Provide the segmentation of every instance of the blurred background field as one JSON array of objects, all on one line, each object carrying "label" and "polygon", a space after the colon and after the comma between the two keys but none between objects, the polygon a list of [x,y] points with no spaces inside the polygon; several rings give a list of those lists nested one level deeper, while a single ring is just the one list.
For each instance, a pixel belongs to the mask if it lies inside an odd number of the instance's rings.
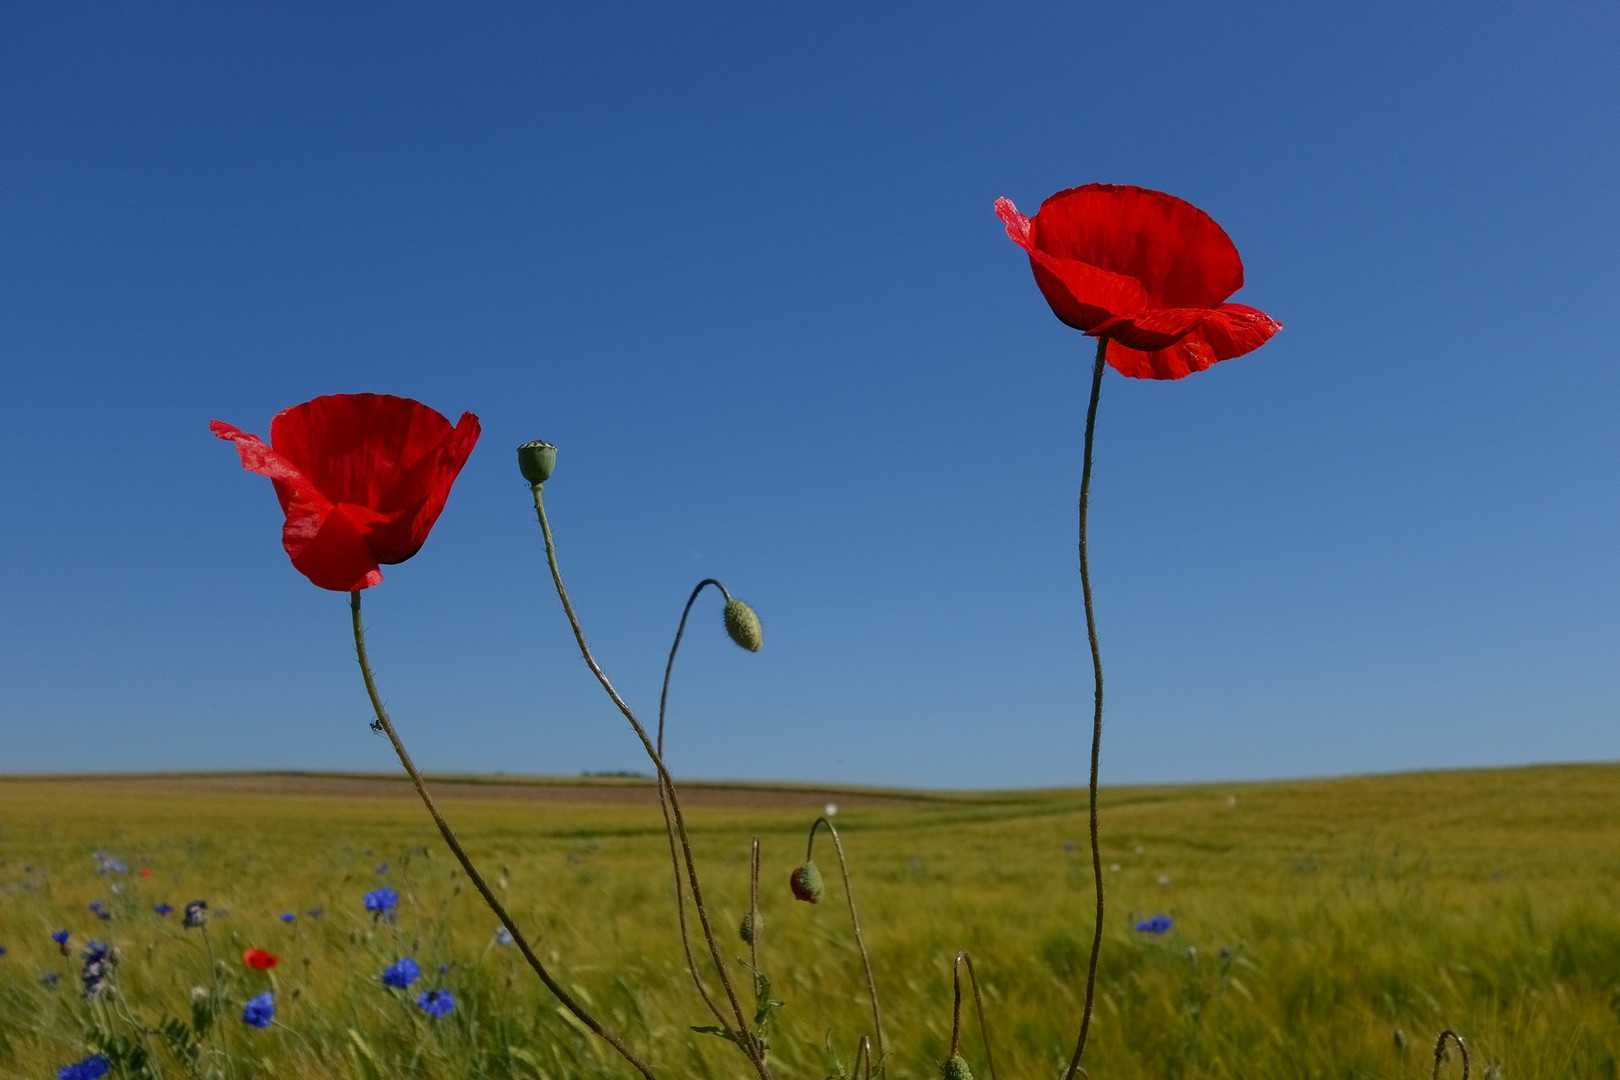
[{"label": "blurred background field", "polygon": [[[1435,1034],[1449,1026],[1468,1038],[1475,1075],[1519,1080],[1616,1077],[1620,1048],[1620,765],[1581,765],[1302,781],[1104,789],[1102,827],[1109,908],[1089,1075],[1104,1078],[1429,1077]],[[634,1075],[562,1014],[471,892],[404,782],[375,776],[224,775],[0,779],[0,1077],[50,1078],[108,1034],[145,1048],[159,1075],[243,1078],[562,1078]],[[821,1078],[848,1067],[869,1016],[831,846],[816,846],[829,894],[819,907],[794,902],[786,885],[812,820],[834,802],[877,972],[896,1080],[935,1076],[950,1034],[950,957],[968,948],[983,982],[998,1076],[1053,1078],[1073,1044],[1092,916],[1083,791],[928,792],[693,784],[684,789],[707,893],[733,956],[741,956],[749,836],[763,840],[761,966],[786,1004],[776,1014],[771,1053],[781,1078]],[[731,1046],[688,1029],[711,1022],[692,992],[675,935],[671,879],[653,790],[646,781],[459,777],[437,782],[448,817],[560,978],[668,1077],[741,1077],[749,1070]],[[195,994],[219,994],[219,1017],[189,1069],[159,1029],[167,1017],[191,1024]],[[116,947],[115,992],[87,1005],[79,992],[80,948],[92,938]],[[247,947],[273,951],[276,1024],[262,1031],[241,1022],[243,1003],[273,984],[240,960]],[[381,969],[409,955],[425,973],[408,994],[382,986]],[[383,885],[400,893],[394,922],[374,920],[361,896]],[[414,1005],[417,991],[448,988],[457,1008],[435,1020]],[[181,907],[196,898],[211,905],[207,933],[180,927]],[[980,1080],[992,1074],[977,1033],[964,1036],[964,1053]],[[1174,925],[1162,936],[1135,930],[1136,922],[1163,913]],[[66,957],[50,934],[71,931]]]}]

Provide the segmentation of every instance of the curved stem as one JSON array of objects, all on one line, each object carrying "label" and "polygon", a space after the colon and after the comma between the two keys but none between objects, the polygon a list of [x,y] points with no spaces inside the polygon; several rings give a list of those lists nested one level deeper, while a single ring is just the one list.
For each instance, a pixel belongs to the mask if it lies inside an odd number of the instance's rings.
[{"label": "curved stem", "polygon": [[[677,847],[677,836],[664,783],[660,775],[658,790],[673,871],[679,935],[687,967],[700,998],[723,1028],[727,1026],[726,1017],[704,984],[692,950],[685,909],[686,886],[682,879],[682,862]],[[656,748],[661,759],[664,749],[665,720],[669,687],[674,662],[692,606],[704,588],[712,584],[730,599],[723,585],[715,579],[704,579],[694,588],[684,608],[668,658],[660,698]]]},{"label": "curved stem", "polygon": [[1434,1067],[1432,1076],[1437,1080],[1442,1062],[1446,1040],[1449,1038],[1454,1041],[1460,1053],[1462,1065],[1462,1080],[1468,1080],[1470,1073],[1470,1066],[1467,1048],[1462,1038],[1454,1031],[1447,1029],[1442,1031],[1437,1040],[1434,1052]]},{"label": "curved stem", "polygon": [[1085,428],[1081,487],[1079,499],[1079,555],[1085,615],[1095,683],[1093,723],[1090,756],[1088,819],[1095,891],[1095,926],[1088,964],[1082,1020],[1075,1048],[1063,1080],[1070,1080],[1079,1066],[1086,1044],[1094,1005],[1096,976],[1104,926],[1105,903],[1098,829],[1098,785],[1103,706],[1103,677],[1090,578],[1087,542],[1089,491],[1092,471],[1095,424],[1108,342],[1105,336],[1098,341]]},{"label": "curved stem", "polygon": [[953,1012],[951,1040],[947,1060],[959,1052],[961,981],[960,977],[961,967],[966,964],[987,1061],[990,1080],[997,1080],[986,1015],[971,958],[965,949],[957,953],[953,963]]},{"label": "curved stem", "polygon": [[612,1046],[628,1063],[649,1080],[655,1080],[655,1074],[623,1041],[615,1032],[603,1025],[587,1012],[547,970],[507,911],[495,896],[460,844],[458,839],[428,792],[422,777],[397,733],[378,693],[366,651],[361,613],[361,592],[356,590],[351,593],[351,610],[357,658],[376,719],[376,725],[387,736],[417,792],[448,846],[485,902],[512,936],[521,953],[545,985],[568,1010],[590,1030]]},{"label": "curved stem", "polygon": [[618,693],[592,654],[584,638],[582,629],[561,577],[555,551],[555,543],[543,503],[542,484],[532,484],[533,501],[543,535],[549,570],[582,658],[614,704],[630,724],[655,768],[662,790],[667,794],[686,868],[693,901],[711,958],[736,1021],[736,1043],[749,1058],[762,1080],[774,1080],[748,1026],[744,1010],[732,983],[703,898],[683,814],[673,781],[657,749],[633,711]]},{"label": "curved stem", "polygon": [[693,605],[704,588],[713,585],[729,601],[731,596],[723,584],[716,579],[706,578],[698,583],[691,593],[682,613],[666,665],[660,698],[656,746],[658,754],[662,756],[664,749],[665,718],[669,688],[674,661],[683,637],[686,624]]},{"label": "curved stem", "polygon": [[811,827],[807,843],[806,862],[812,861],[816,830],[824,825],[832,838],[838,859],[854,936],[862,964],[872,1009],[879,1075],[886,1073],[885,1041],[879,999],[871,962],[860,924],[846,857],[837,831],[828,819],[819,816]]}]

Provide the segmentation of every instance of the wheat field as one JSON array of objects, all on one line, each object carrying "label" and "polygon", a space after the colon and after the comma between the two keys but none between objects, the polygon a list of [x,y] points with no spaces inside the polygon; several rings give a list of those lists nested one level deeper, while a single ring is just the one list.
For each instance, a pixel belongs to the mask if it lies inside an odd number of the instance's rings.
[{"label": "wheat field", "polygon": [[[1088,1071],[1095,1080],[1430,1077],[1436,1035],[1449,1027],[1467,1039],[1474,1076],[1526,1080],[1615,1077],[1620,1066],[1620,765],[1579,765],[1264,783],[1103,789],[1102,830],[1108,908]],[[635,1074],[557,1006],[472,892],[406,784],[386,776],[244,775],[0,778],[0,1076],[44,1079],[95,1051],[110,1057],[113,1077],[322,1078],[595,1078]],[[966,948],[982,983],[994,1064],[965,1005],[962,1052],[978,1078],[1049,1080],[1061,1072],[1077,1029],[1092,915],[1083,791],[923,792],[695,784],[682,788],[707,897],[727,955],[741,959],[750,837],[763,845],[760,969],[783,1004],[771,1017],[770,1062],[782,1080],[840,1076],[872,1021],[832,847],[817,842],[828,894],[818,906],[795,902],[787,886],[811,822],[833,802],[877,976],[893,1080],[938,1076],[951,1031],[951,958]],[[729,1043],[691,1029],[713,1023],[691,987],[675,931],[673,883],[657,804],[646,781],[458,777],[436,780],[448,817],[556,976],[666,1077],[746,1077],[752,1070]],[[93,939],[115,950],[108,988],[85,998],[83,948]],[[382,970],[409,956],[423,973],[406,991],[383,985]],[[275,1019],[263,1029],[242,1021],[248,1000],[272,992]],[[433,1017],[414,1000],[428,988],[449,991],[455,1008]],[[399,896],[390,918],[367,912],[362,897],[382,887]],[[206,927],[182,927],[184,904],[207,901]],[[250,947],[281,958],[269,972],[243,966]],[[1158,914],[1172,924],[1158,935],[1135,927]],[[751,990],[748,973],[733,963],[740,994]],[[1440,1075],[1462,1075],[1453,1050]]]}]

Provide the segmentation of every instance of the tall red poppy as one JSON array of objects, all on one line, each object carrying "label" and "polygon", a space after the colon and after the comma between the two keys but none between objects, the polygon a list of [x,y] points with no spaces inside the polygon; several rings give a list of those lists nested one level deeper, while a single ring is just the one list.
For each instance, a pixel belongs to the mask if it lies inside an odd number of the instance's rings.
[{"label": "tall red poppy", "polygon": [[285,515],[283,544],[295,567],[318,586],[338,592],[372,587],[383,579],[378,565],[400,563],[418,552],[443,508],[449,491],[481,433],[477,416],[465,412],[453,428],[443,415],[417,401],[382,394],[326,395],[279,412],[272,420],[270,444],[216,419],[209,425],[218,438],[235,441],[244,468],[270,477]]},{"label": "tall red poppy", "polygon": [[263,949],[251,948],[244,951],[243,956],[243,962],[247,967],[257,970],[268,970],[276,966],[281,958]]},{"label": "tall red poppy", "polygon": [[1091,184],[1056,193],[1043,202],[1034,218],[1023,217],[1009,199],[999,198],[994,206],[1010,237],[1028,253],[1036,282],[1059,320],[1093,337],[1107,337],[1107,362],[1124,375],[1139,378],[1176,379],[1256,349],[1280,329],[1280,324],[1255,308],[1224,302],[1243,285],[1243,265],[1230,238],[1205,212],[1174,196],[1140,187]]}]

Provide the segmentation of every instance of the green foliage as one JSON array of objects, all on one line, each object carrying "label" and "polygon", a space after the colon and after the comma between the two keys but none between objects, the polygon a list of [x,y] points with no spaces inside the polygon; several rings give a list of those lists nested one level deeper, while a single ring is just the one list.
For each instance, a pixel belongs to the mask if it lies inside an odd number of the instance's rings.
[{"label": "green foliage", "polygon": [[[1088,1071],[1101,1080],[1427,1079],[1437,1032],[1450,1026],[1468,1039],[1475,1075],[1527,1080],[1617,1077],[1620,1050],[1620,767],[1588,766],[1211,787],[1106,789],[1101,800],[1108,913]],[[248,777],[201,780],[0,780],[0,1076],[43,1077],[95,1050],[115,1060],[114,1078],[592,1080],[627,1075],[617,1056],[558,1008],[460,876],[410,792],[399,782]],[[841,791],[836,798],[883,1002],[892,1080],[932,1080],[950,1042],[950,957],[969,948],[981,979],[1000,1077],[1056,1076],[1073,1046],[1092,922],[1083,791],[958,795]],[[517,783],[440,783],[446,813],[557,977],[669,1078],[736,1078],[748,1070],[733,1045],[691,1032],[714,1023],[693,992],[675,932],[673,885],[657,806],[646,785],[604,780],[553,792]],[[736,988],[781,1080],[842,1075],[871,1019],[842,903],[795,904],[787,882],[824,793],[786,789],[749,804],[747,791],[689,784],[685,799],[710,910],[729,958],[747,905],[748,836],[763,838],[762,979],[735,963]],[[77,947],[92,937],[117,946],[116,993],[80,997]],[[151,906],[209,900],[207,939]],[[407,993],[382,986],[379,972],[404,955],[418,960],[424,978]],[[240,1022],[245,1000],[273,986],[277,1021],[265,1031]],[[395,922],[373,920],[359,898],[382,884],[400,892]],[[414,1005],[416,992],[448,988],[457,1009],[435,1021]],[[964,1023],[962,1055],[987,1077],[975,1024]],[[269,975],[240,965],[249,946],[283,957]],[[1175,921],[1164,936],[1136,933],[1135,921],[1163,913]],[[130,864],[129,875],[97,875],[98,848]],[[71,928],[76,951],[64,958],[47,934]],[[99,898],[115,917],[102,923],[86,907]],[[703,976],[719,992],[700,940]]]}]

